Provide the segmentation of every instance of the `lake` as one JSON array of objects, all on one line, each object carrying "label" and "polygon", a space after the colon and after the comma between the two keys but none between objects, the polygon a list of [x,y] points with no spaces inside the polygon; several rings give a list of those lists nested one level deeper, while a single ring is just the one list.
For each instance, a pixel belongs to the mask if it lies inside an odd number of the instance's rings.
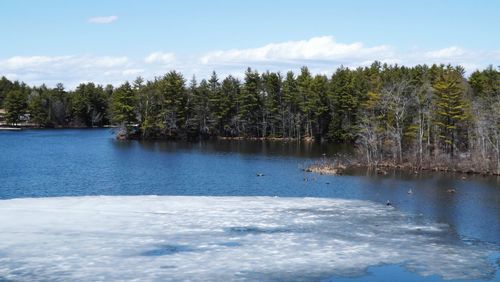
[{"label": "lake", "polygon": [[[500,281],[500,177],[467,176],[465,180],[454,174],[392,172],[386,176],[374,175],[361,171],[341,176],[316,175],[303,172],[302,168],[319,159],[351,150],[345,146],[289,142],[233,141],[224,140],[192,143],[174,142],[116,141],[109,129],[66,130],[25,130],[17,132],[0,132],[0,280],[92,280],[96,281],[129,279],[162,280],[265,280],[388,281],[440,281],[445,280]],[[457,193],[447,193],[450,188],[456,189]],[[394,207],[384,205],[388,199]]]}]

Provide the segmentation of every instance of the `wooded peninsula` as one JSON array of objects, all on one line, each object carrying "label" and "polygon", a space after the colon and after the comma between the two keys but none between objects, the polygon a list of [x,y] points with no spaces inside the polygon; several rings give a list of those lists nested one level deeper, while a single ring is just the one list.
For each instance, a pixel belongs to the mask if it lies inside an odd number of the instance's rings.
[{"label": "wooded peninsula", "polygon": [[198,80],[194,77],[188,81],[181,73],[174,71],[147,81],[140,77],[117,87],[83,83],[70,92],[61,83],[52,89],[44,85],[34,87],[2,77],[0,81],[0,108],[4,108],[6,124],[13,126],[22,124],[40,127],[99,127],[111,124],[120,125],[126,138],[190,140],[213,138],[245,138],[334,142],[355,144],[361,161],[366,164],[408,166],[417,169],[443,168],[486,173],[500,173],[500,68],[489,67],[483,70],[477,70],[467,77],[462,66],[440,65],[408,67],[375,62],[369,66],[352,69],[340,66],[331,76],[311,74],[306,66],[298,73],[260,72],[247,68],[243,80],[230,76],[219,78],[215,72],[207,79]]}]

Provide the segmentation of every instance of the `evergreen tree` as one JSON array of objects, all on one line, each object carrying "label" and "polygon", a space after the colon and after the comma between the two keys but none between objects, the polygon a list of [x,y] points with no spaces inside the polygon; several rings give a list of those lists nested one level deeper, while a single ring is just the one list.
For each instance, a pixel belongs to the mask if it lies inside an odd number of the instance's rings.
[{"label": "evergreen tree", "polygon": [[130,125],[131,123],[136,121],[136,110],[137,96],[129,82],[126,82],[115,90],[112,94],[111,99],[111,103],[110,107],[111,111],[112,121],[117,123],[122,124]]},{"label": "evergreen tree", "polygon": [[328,106],[328,78],[323,75],[316,75],[312,81],[311,85],[311,89],[314,97],[310,102],[310,106],[312,114],[313,123],[315,127],[313,133],[316,138],[320,139],[327,134],[328,129],[328,125],[331,119]]},{"label": "evergreen tree", "polygon": [[438,137],[442,142],[442,146],[453,158],[457,142],[457,134],[459,129],[460,123],[464,121],[468,118],[467,103],[464,98],[464,87],[462,81],[462,73],[455,69],[449,67],[442,71],[433,84],[434,93],[435,95],[434,104],[436,109],[435,112],[435,123],[438,128]]},{"label": "evergreen tree", "polygon": [[160,88],[160,83],[158,79],[153,80],[155,81],[148,81],[144,86],[136,90],[138,98],[137,107],[138,121],[140,122],[141,130],[141,134],[143,138],[156,138],[160,136],[164,127],[162,112],[163,97]]},{"label": "evergreen tree", "polygon": [[171,138],[175,138],[182,133],[181,129],[184,123],[184,110],[182,106],[186,99],[185,90],[185,80],[181,73],[174,71],[169,71],[159,82],[162,95],[161,108],[161,120],[160,125],[164,135]]},{"label": "evergreen tree", "polygon": [[261,87],[260,76],[257,71],[252,71],[249,67],[245,74],[245,78],[243,86],[238,99],[239,105],[239,116],[242,126],[243,133],[248,136],[259,136],[259,118],[261,115],[261,106],[260,95]]},{"label": "evergreen tree", "polygon": [[66,92],[62,83],[58,83],[54,89],[49,89],[51,102],[50,104],[51,106],[50,122],[55,126],[66,126],[69,124],[71,117],[71,109],[72,107],[70,98],[67,92]]},{"label": "evergreen tree", "polygon": [[484,98],[493,98],[496,96],[500,96],[500,72],[495,69],[490,65],[488,68],[482,71],[476,71],[472,73],[469,79],[469,83],[474,91],[475,95]]},{"label": "evergreen tree", "polygon": [[197,120],[196,109],[197,105],[196,105],[198,93],[196,77],[193,74],[193,76],[189,83],[189,87],[186,91],[185,99],[182,100],[182,104],[181,106],[183,110],[183,127],[185,132],[186,138],[190,140],[198,138],[199,126]]},{"label": "evergreen tree", "polygon": [[22,116],[26,114],[27,108],[27,96],[24,91],[20,90],[12,90],[7,93],[4,104],[6,111],[6,121],[10,124],[17,125],[21,120]]},{"label": "evergreen tree", "polygon": [[3,75],[0,79],[0,108],[2,108],[4,100],[9,92],[12,90],[14,90],[18,89],[18,88],[14,86],[16,85],[9,80],[5,77]]},{"label": "evergreen tree", "polygon": [[300,138],[300,123],[299,100],[298,88],[296,79],[293,72],[288,72],[284,81],[283,82],[283,102],[281,107],[283,128],[283,137],[288,138]]},{"label": "evergreen tree", "polygon": [[262,76],[264,107],[264,120],[266,121],[265,126],[269,128],[270,132],[269,132],[272,137],[283,136],[283,129],[279,127],[281,127],[283,123],[280,108],[283,102],[282,89],[282,79],[280,73],[269,72],[265,72]]},{"label": "evergreen tree", "polygon": [[317,93],[312,91],[312,82],[313,78],[307,67],[302,67],[300,75],[298,75],[297,80],[297,86],[299,98],[298,103],[299,109],[301,116],[300,124],[304,131],[304,136],[312,137],[312,117],[313,107],[317,102],[318,98]]},{"label": "evergreen tree", "polygon": [[213,126],[214,120],[212,117],[210,98],[211,93],[210,92],[210,84],[206,80],[202,80],[196,92],[195,101],[195,114],[197,119],[198,127],[198,131],[203,137],[207,137],[211,135],[211,130]]},{"label": "evergreen tree", "polygon": [[240,91],[240,85],[239,81],[231,76],[227,76],[223,81],[221,87],[221,98],[219,102],[221,110],[220,115],[220,123],[222,126],[222,130],[218,133],[224,136],[235,136],[239,135],[240,130],[239,126],[238,111],[238,105],[237,101]]},{"label": "evergreen tree", "polygon": [[50,123],[50,115],[49,113],[51,109],[50,101],[50,97],[47,97],[47,90],[43,88],[39,89],[33,89],[30,94],[28,105],[28,110],[30,114],[30,122],[36,124],[40,127],[48,126]]},{"label": "evergreen tree", "polygon": [[355,122],[356,111],[360,104],[359,98],[356,95],[353,83],[353,74],[349,69],[342,67],[335,72],[330,81],[329,93],[330,101],[330,110],[332,114],[332,118],[329,125],[329,131],[328,135],[329,139],[338,142],[352,142],[355,137],[356,120]]},{"label": "evergreen tree", "polygon": [[212,124],[210,126],[210,132],[219,134],[224,131],[223,117],[224,113],[223,102],[224,98],[222,96],[221,89],[221,85],[215,71],[213,71],[211,76],[208,82],[209,89],[208,94],[208,103],[210,115],[210,120]]},{"label": "evergreen tree", "polygon": [[73,115],[77,124],[82,125],[82,124],[90,127],[97,126],[101,126],[107,122],[106,116],[109,98],[105,94],[104,90],[101,86],[97,86],[93,83],[88,83],[86,84],[80,84],[72,94],[72,99]]}]

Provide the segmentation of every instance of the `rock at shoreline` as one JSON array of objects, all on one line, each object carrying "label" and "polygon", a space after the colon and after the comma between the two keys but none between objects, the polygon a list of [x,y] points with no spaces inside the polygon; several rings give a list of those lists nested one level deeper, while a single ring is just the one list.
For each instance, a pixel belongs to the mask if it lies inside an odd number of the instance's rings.
[{"label": "rock at shoreline", "polygon": [[346,167],[344,165],[324,164],[315,164],[308,167],[308,168],[304,170],[305,172],[318,173],[321,175],[342,175]]},{"label": "rock at shoreline", "polygon": [[128,139],[126,134],[122,132],[120,132],[116,135],[116,139],[120,141],[124,141]]},{"label": "rock at shoreline", "polygon": [[381,169],[378,169],[376,170],[377,174],[382,175],[386,175],[389,173],[385,170]]}]

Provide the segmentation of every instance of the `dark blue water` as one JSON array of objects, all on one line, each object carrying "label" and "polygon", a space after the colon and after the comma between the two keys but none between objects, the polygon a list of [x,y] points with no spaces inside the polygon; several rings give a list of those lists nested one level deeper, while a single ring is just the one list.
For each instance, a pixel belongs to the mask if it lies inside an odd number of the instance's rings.
[{"label": "dark blue water", "polygon": [[[420,214],[435,221],[450,224],[456,231],[456,236],[467,239],[500,244],[500,177],[469,177],[466,181],[455,175],[394,173],[386,176],[374,176],[357,173],[343,176],[323,176],[304,173],[301,169],[314,160],[320,159],[322,154],[332,155],[336,152],[348,150],[337,146],[274,142],[219,141],[195,143],[167,142],[120,142],[113,139],[112,131],[105,129],[86,130],[26,130],[18,132],[0,132],[0,199],[34,197],[96,195],[200,195],[235,196],[256,195],[298,197],[326,197],[369,200],[384,203],[389,199],[397,209],[413,214]],[[388,271],[404,280],[417,281],[423,278],[391,266],[374,268],[375,275],[364,277],[370,281]],[[454,187],[458,193],[450,194],[445,191]],[[440,281],[438,277],[426,277],[433,281]],[[257,177],[256,173],[264,173],[263,177]],[[406,194],[411,187],[413,194]]]}]

